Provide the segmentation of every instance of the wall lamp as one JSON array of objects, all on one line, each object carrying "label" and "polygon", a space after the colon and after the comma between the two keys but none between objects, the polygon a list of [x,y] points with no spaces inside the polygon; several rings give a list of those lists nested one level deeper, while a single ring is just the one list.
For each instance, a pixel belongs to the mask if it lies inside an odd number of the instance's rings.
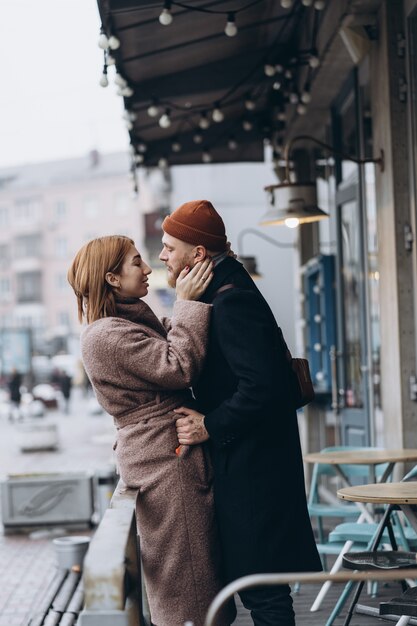
[{"label": "wall lamp", "polygon": [[277,247],[282,248],[292,248],[294,249],[298,246],[294,243],[290,243],[280,242],[266,235],[262,232],[252,228],[246,228],[239,232],[237,239],[238,258],[252,278],[261,278],[262,274],[257,270],[257,261],[255,256],[249,256],[243,255],[243,249],[242,245],[243,237],[248,234],[252,234]]},{"label": "wall lamp", "polygon": [[300,141],[311,141],[333,154],[354,162],[358,164],[373,163],[379,164],[381,173],[384,170],[384,154],[381,149],[379,158],[371,158],[359,159],[336,150],[332,146],[321,141],[312,136],[306,135],[298,135],[288,141],[284,148],[285,172],[285,178],[282,184],[267,185],[264,189],[268,194],[271,207],[261,220],[259,225],[279,225],[284,224],[292,229],[300,224],[314,222],[329,217],[327,213],[318,207],[316,187],[315,182],[297,183],[290,181],[290,153],[295,142]]}]

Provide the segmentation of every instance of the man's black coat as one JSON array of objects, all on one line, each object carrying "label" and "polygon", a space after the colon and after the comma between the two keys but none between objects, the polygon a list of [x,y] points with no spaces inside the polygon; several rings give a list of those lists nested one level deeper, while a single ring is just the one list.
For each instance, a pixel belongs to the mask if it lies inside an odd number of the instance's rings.
[{"label": "man's black coat", "polygon": [[[205,424],[210,436],[215,478],[214,488],[216,508],[228,580],[252,573],[320,570],[321,566],[312,531],[306,503],[303,468],[296,413],[292,406],[290,394],[290,373],[283,349],[277,337],[277,325],[271,310],[245,269],[235,259],[228,257],[215,268],[213,280],[201,300],[213,304],[212,320],[206,364],[199,382],[194,391],[199,410],[205,414]],[[233,288],[216,293],[225,284],[233,284]]]}]

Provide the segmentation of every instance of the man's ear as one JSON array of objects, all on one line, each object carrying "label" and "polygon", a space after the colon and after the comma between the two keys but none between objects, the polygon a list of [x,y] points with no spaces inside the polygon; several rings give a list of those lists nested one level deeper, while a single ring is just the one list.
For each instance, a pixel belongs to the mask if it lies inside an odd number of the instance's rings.
[{"label": "man's ear", "polygon": [[199,245],[194,248],[193,253],[194,258],[196,262],[201,261],[203,261],[207,256],[207,250],[204,245]]},{"label": "man's ear", "polygon": [[111,287],[116,288],[120,287],[120,282],[118,278],[111,272],[107,272],[105,276],[105,279],[106,281]]}]

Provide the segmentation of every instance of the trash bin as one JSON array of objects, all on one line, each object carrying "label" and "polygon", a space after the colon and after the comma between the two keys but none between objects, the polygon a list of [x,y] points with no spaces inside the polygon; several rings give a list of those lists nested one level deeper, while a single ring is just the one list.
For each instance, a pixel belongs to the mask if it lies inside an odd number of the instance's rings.
[{"label": "trash bin", "polygon": [[58,566],[61,569],[70,569],[74,566],[78,566],[82,568],[84,558],[89,546],[90,537],[86,536],[66,536],[53,539]]},{"label": "trash bin", "polygon": [[94,474],[95,496],[96,503],[95,510],[96,508],[95,516],[98,518],[97,523],[101,520],[107,508],[109,507],[112,496],[118,481],[118,477],[113,466],[96,469]]}]

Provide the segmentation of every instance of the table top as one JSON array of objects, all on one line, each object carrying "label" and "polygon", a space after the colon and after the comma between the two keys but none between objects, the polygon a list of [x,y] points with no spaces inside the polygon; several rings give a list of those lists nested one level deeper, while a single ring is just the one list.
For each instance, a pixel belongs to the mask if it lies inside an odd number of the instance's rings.
[{"label": "table top", "polygon": [[417,481],[411,481],[409,482],[383,483],[361,485],[350,487],[342,488],[337,491],[338,497],[345,500],[356,502],[378,503],[389,504],[417,504]]},{"label": "table top", "polygon": [[359,449],[357,450],[309,453],[303,456],[305,461],[311,463],[324,463],[332,465],[353,464],[375,465],[389,462],[398,463],[396,462],[417,461],[417,449],[376,449],[372,450],[366,449]]}]

